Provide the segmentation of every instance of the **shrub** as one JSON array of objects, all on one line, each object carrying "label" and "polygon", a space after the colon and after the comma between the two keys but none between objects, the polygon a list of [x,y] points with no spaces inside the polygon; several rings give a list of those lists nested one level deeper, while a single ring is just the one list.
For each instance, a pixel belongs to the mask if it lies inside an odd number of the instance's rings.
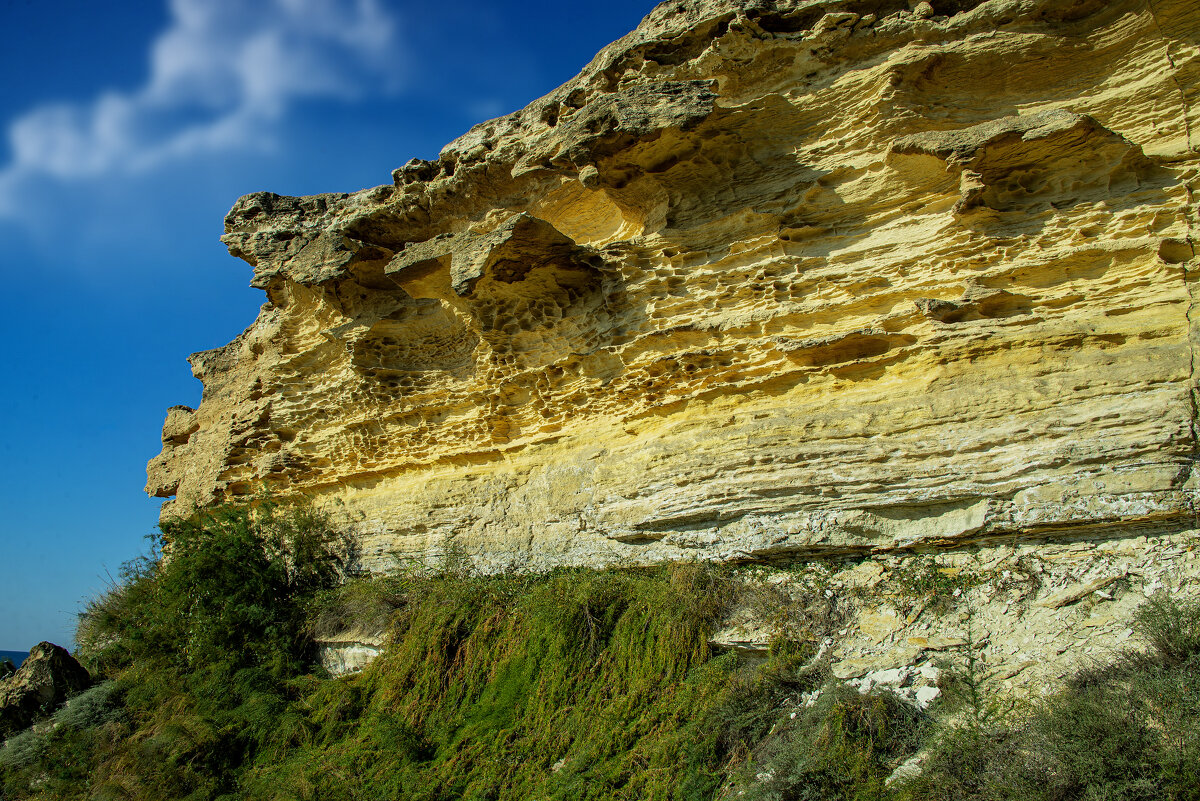
[{"label": "shrub", "polygon": [[91,784],[97,793],[136,798],[213,798],[236,791],[238,772],[252,756],[280,735],[280,723],[299,694],[295,681],[311,667],[312,645],[306,631],[306,612],[314,596],[335,586],[351,543],[316,512],[263,503],[254,508],[221,506],[184,521],[166,523],[151,555],[123,566],[120,582],[88,606],[81,619],[78,639],[93,670],[112,679],[77,697],[54,717],[55,727],[41,752],[33,739],[13,753],[25,765],[16,775],[5,775],[5,793],[16,799],[44,793],[48,781],[60,798],[86,793]]},{"label": "shrub", "polygon": [[[545,576],[470,577],[460,570],[406,576],[389,649],[360,676],[321,684],[302,702],[313,737],[281,763],[273,757],[256,763],[244,780],[249,794],[267,798],[398,797],[411,799],[472,798],[518,799],[711,798],[722,777],[714,751],[693,745],[706,740],[705,712],[719,697],[731,661],[709,659],[708,639],[728,600],[726,573],[707,565],[679,565],[657,570],[625,571],[560,570]],[[681,768],[680,756],[691,753],[690,761]]]},{"label": "shrub", "polygon": [[1197,635],[1200,603],[1183,603],[1160,594],[1143,605],[1136,614],[1137,629],[1149,647],[1146,653],[1129,652],[1111,664],[1084,669],[1072,676],[1065,687],[1021,719],[1006,726],[997,721],[965,727],[939,737],[922,775],[906,788],[907,797],[953,801],[961,799],[1010,799],[1052,801],[1083,799],[1194,801],[1200,798],[1200,639]]},{"label": "shrub", "polygon": [[753,760],[742,769],[735,796],[750,801],[819,801],[884,799],[890,795],[885,781],[895,768],[916,751],[925,725],[924,715],[886,690],[865,695],[843,686],[829,685],[811,706],[800,705],[778,720],[777,728],[758,748]]},{"label": "shrub", "polygon": [[1135,612],[1135,630],[1149,647],[1149,656],[1167,667],[1180,667],[1200,655],[1200,602],[1183,603],[1163,591],[1154,595]]},{"label": "shrub", "polygon": [[982,582],[981,576],[972,570],[965,568],[940,565],[935,558],[927,556],[917,560],[913,560],[894,571],[897,585],[902,596],[913,600],[927,602],[934,612],[944,612],[954,605],[956,597]]},{"label": "shrub", "polygon": [[301,672],[311,654],[305,630],[305,606],[313,595],[337,585],[347,541],[324,517],[308,509],[288,509],[265,503],[255,507],[225,506],[202,512],[187,520],[165,522],[152,554],[122,566],[120,583],[84,610],[78,637],[93,666],[103,673],[128,665],[133,659],[166,660],[179,669],[193,669],[200,673],[219,667],[228,673],[247,666],[268,666],[279,678]]},{"label": "shrub", "polygon": [[310,634],[317,639],[334,637],[351,630],[382,633],[387,631],[396,612],[407,602],[409,581],[403,576],[372,575],[363,577],[315,594],[309,610],[307,627]]}]

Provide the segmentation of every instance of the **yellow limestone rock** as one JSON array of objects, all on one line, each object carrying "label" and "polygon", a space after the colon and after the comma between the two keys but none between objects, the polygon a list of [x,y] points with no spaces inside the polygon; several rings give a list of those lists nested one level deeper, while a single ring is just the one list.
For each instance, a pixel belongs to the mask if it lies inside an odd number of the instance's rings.
[{"label": "yellow limestone rock", "polygon": [[999,537],[1130,533],[1140,526],[1181,526],[1192,513],[1196,446],[1193,305],[1200,135],[1200,6],[1192,0],[942,0],[928,3],[789,0],[692,0],[659,4],[633,33],[604,49],[574,80],[518,112],[478,125],[429,162],[412,160],[376,189],[299,198],[257,192],[238,201],[224,221],[229,252],[248,261],[267,300],[254,324],[227,346],[190,357],[204,390],[199,409],[172,409],[147,484],[169,516],[265,490],[329,503],[360,526],[368,566],[386,568],[398,554],[435,558],[452,545],[485,569],[642,563],[681,558],[744,559],[933,548]]}]

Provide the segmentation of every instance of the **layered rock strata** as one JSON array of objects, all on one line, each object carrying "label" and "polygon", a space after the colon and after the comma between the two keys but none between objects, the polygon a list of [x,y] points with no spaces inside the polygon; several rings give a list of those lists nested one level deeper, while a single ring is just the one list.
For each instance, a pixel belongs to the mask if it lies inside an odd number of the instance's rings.
[{"label": "layered rock strata", "polygon": [[1133,612],[1158,594],[1195,602],[1200,595],[1200,531],[1170,532],[1153,527],[1136,536],[1040,539],[986,543],[935,554],[888,553],[880,555],[819,560],[786,569],[757,568],[758,580],[768,590],[765,601],[739,607],[713,641],[717,647],[764,655],[777,637],[816,641],[835,678],[865,691],[874,687],[889,689],[923,708],[940,695],[941,672],[972,673],[986,698],[1030,697],[1082,669],[1111,664],[1124,653],[1146,648]]},{"label": "layered rock strata", "polygon": [[385,569],[398,558],[460,552],[485,569],[644,563],[689,558],[742,560],[914,551],[1012,539],[1170,534],[1193,526],[1196,446],[1194,306],[1200,129],[1200,8],[1191,0],[950,0],[912,5],[886,0],[691,0],[659,4],[634,32],[606,48],[573,80],[518,112],[476,126],[430,162],[414,160],[395,171],[392,184],[358,192],[297,198],[257,192],[238,201],[224,221],[229,252],[248,261],[268,299],[255,322],[229,345],[190,357],[204,390],[199,409],[171,408],[163,432],[163,452],[149,464],[149,493],[166,499],[164,516],[265,491],[331,504],[360,528],[367,566]]}]

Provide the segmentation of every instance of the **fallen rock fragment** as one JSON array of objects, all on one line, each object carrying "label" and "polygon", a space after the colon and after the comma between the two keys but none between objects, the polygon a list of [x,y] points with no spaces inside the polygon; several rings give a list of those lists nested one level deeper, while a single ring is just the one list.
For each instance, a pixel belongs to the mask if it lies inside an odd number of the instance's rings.
[{"label": "fallen rock fragment", "polygon": [[1045,608],[1056,609],[1076,602],[1096,591],[1101,590],[1122,579],[1127,574],[1122,573],[1098,577],[1090,581],[1074,585],[1036,603],[1036,605]]},{"label": "fallen rock fragment", "polygon": [[51,713],[60,706],[71,696],[91,686],[91,675],[63,648],[48,642],[42,642],[32,648],[22,666],[9,676],[0,680],[0,739],[5,739]]}]

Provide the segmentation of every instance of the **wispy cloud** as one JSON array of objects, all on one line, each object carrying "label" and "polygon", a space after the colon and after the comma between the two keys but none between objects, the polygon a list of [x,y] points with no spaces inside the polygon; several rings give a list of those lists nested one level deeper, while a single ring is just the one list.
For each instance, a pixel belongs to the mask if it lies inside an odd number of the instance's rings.
[{"label": "wispy cloud", "polygon": [[169,0],[170,24],[150,45],[148,79],[133,91],[107,91],[85,104],[47,104],[33,109],[8,124],[12,160],[0,169],[0,216],[16,216],[21,208],[21,191],[49,178],[64,182],[143,173],[197,155],[227,153],[269,147],[276,125],[295,102],[306,99],[356,99],[368,92],[395,89],[400,79],[396,21],[374,0]]}]

